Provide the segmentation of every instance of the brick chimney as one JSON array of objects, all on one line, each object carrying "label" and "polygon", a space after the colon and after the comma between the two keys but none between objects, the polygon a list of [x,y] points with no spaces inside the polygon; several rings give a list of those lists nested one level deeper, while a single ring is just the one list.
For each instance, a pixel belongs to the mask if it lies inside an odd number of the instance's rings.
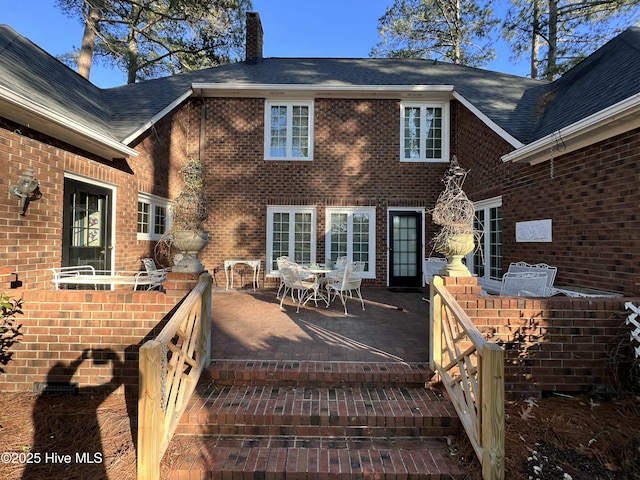
[{"label": "brick chimney", "polygon": [[246,32],[245,63],[252,64],[258,63],[259,60],[263,58],[263,30],[259,13],[257,12],[247,12],[246,17]]}]

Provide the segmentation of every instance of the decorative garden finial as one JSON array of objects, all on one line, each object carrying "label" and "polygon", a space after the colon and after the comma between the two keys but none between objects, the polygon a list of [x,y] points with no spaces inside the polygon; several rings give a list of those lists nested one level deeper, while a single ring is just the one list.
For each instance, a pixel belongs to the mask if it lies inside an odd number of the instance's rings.
[{"label": "decorative garden finial", "polygon": [[433,239],[434,250],[444,255],[447,259],[447,264],[439,273],[444,276],[471,276],[470,270],[462,263],[462,258],[474,249],[474,226],[475,208],[473,203],[468,198],[462,188],[468,172],[458,165],[456,155],[451,159],[451,165],[443,177],[445,188],[438,197],[432,215],[433,222],[442,227],[440,232]]},{"label": "decorative garden finial", "polygon": [[174,264],[173,271],[182,272],[201,272],[205,268],[197,257],[199,251],[203,249],[208,243],[208,235],[204,228],[204,223],[208,217],[209,210],[204,194],[204,175],[203,166],[198,159],[189,159],[180,171],[184,183],[182,192],[173,202],[173,223],[170,230],[166,232],[157,244],[157,249],[167,257],[171,257],[173,248],[177,249],[180,253],[173,255]]}]

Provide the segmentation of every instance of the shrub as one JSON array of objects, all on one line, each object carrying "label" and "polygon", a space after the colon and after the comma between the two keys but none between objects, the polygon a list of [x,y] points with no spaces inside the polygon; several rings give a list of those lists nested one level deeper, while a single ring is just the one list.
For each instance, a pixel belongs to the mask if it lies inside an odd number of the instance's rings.
[{"label": "shrub", "polygon": [[11,299],[7,293],[0,294],[0,307],[1,311],[0,326],[0,373],[5,373],[4,367],[11,359],[14,353],[9,351],[14,344],[19,342],[19,337],[23,335],[19,331],[22,326],[16,319],[16,315],[23,315],[22,306],[23,300]]}]

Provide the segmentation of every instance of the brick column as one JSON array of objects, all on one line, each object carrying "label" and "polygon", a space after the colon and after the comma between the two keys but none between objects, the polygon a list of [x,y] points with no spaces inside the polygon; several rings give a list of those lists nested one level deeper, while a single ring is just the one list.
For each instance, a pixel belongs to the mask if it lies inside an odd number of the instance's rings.
[{"label": "brick column", "polygon": [[188,294],[197,284],[199,277],[203,272],[167,272],[167,279],[163,283],[163,287],[167,295],[181,298]]},{"label": "brick column", "polygon": [[474,315],[477,310],[478,295],[480,295],[482,291],[482,287],[478,285],[478,281],[477,277],[454,277],[442,276],[443,283],[446,288],[454,297],[458,303],[470,316]]}]

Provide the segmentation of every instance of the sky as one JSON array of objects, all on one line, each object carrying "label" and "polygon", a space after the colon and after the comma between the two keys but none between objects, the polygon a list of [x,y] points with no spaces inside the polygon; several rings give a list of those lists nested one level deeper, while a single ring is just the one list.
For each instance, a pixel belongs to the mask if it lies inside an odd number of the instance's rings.
[{"label": "sky", "polygon": [[[380,39],[378,35],[378,20],[389,6],[393,5],[393,0],[253,0],[253,11],[259,12],[264,30],[264,57],[314,57],[365,58]],[[80,46],[83,28],[78,20],[66,17],[55,5],[55,0],[31,0],[11,1],[11,8],[5,5],[11,0],[0,0],[4,4],[0,12],[0,24],[6,24],[53,56],[60,55]],[[508,50],[503,42],[497,46],[498,59],[483,68],[523,76],[528,74],[528,62],[510,63]],[[99,87],[106,88],[126,84],[125,74],[117,70],[110,70],[95,64],[91,71],[91,81]]]}]

